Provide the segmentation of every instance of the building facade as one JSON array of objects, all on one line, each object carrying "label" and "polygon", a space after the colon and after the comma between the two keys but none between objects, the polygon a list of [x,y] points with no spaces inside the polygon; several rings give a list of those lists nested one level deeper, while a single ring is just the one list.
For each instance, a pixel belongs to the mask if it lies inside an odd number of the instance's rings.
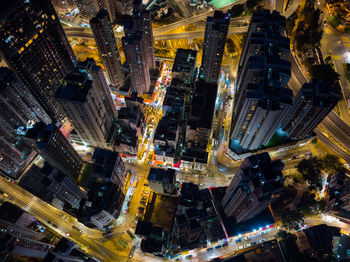
[{"label": "building facade", "polygon": [[229,27],[230,19],[230,15],[219,11],[215,11],[213,17],[207,17],[205,32],[203,48],[202,62],[201,67],[201,76],[209,83],[217,83],[221,69],[221,65],[224,52]]},{"label": "building facade", "polygon": [[0,71],[0,141],[0,169],[7,174],[13,177],[16,177],[22,166],[25,164],[26,154],[18,145],[17,132],[22,132],[28,125],[32,125],[33,123],[42,121],[48,124],[52,121],[48,115],[29,91],[25,85],[18,79],[14,72],[7,68],[1,66]]},{"label": "building facade", "polygon": [[54,206],[60,210],[69,210],[73,209],[78,210],[80,205],[81,200],[85,197],[85,193],[80,190],[76,183],[72,179],[46,162],[42,168],[35,165],[33,165],[21,180],[19,186],[48,203]]},{"label": "building facade", "polygon": [[69,142],[55,125],[51,124],[47,125],[41,122],[39,122],[32,127],[27,130],[23,135],[23,140],[35,150],[50,164],[68,176],[74,181],[78,178],[80,172],[83,165],[83,161],[75,150]]},{"label": "building facade", "polygon": [[106,182],[112,182],[118,186],[118,191],[123,191],[125,184],[127,174],[125,165],[119,153],[107,150],[96,148],[92,156],[92,160],[95,166],[94,172],[98,177]]},{"label": "building facade", "polygon": [[84,62],[79,62],[78,67],[86,69],[88,74],[90,74],[95,85],[101,95],[104,106],[106,109],[111,122],[116,121],[118,115],[115,104],[111,95],[111,93],[105,78],[102,68],[99,66],[97,66],[95,60],[91,58],[87,58]]},{"label": "building facade", "polygon": [[269,203],[279,196],[279,195],[283,190],[284,177],[282,173],[284,166],[283,162],[280,160],[276,160],[272,161],[268,153],[266,152],[261,154],[255,155],[245,158],[228,187],[222,201],[223,210],[228,217],[233,217],[237,223],[242,222],[254,217],[268,207]]},{"label": "building facade", "polygon": [[293,105],[289,112],[290,116],[284,123],[283,128],[288,134],[290,137],[300,139],[310,136],[312,132],[337,104],[339,100],[339,95],[336,89],[332,88],[327,81],[320,81],[312,79],[309,83],[305,83],[299,91],[294,100]]},{"label": "building facade", "polygon": [[148,92],[151,84],[150,80],[149,63],[148,64],[147,48],[145,39],[146,33],[141,31],[137,31],[130,35],[122,38],[123,49],[125,54],[127,64],[128,64],[131,81],[134,91],[138,93],[139,96],[142,96],[143,94]]},{"label": "building facade", "polygon": [[230,149],[236,151],[235,146],[248,150],[254,150],[268,143],[276,131],[289,116],[289,110],[292,104],[292,90],[285,88],[291,76],[291,66],[290,62],[286,60],[290,54],[289,45],[289,39],[283,36],[285,24],[285,18],[275,11],[263,10],[254,13],[252,17],[248,32],[247,39],[242,53],[240,59],[237,76],[234,106],[230,134],[231,138]]},{"label": "building facade", "polygon": [[98,85],[92,80],[92,76],[88,74],[85,69],[77,69],[73,73],[67,74],[56,94],[57,103],[61,106],[62,110],[73,126],[75,131],[86,144],[90,146],[104,148],[108,148],[111,146],[108,141],[112,125],[112,122],[104,105],[102,95],[98,88]]},{"label": "building facade", "polygon": [[75,57],[70,45],[66,37],[57,15],[50,1],[38,0],[27,1],[15,0],[6,0],[1,3],[2,6],[0,16],[2,23],[0,30],[0,52],[2,57],[6,63],[16,74],[27,87],[40,104],[52,118],[59,119],[61,116],[54,101],[54,95],[65,74],[74,68]]},{"label": "building facade", "polygon": [[125,35],[127,36],[131,35],[135,32],[140,31],[144,32],[143,40],[145,43],[148,65],[150,69],[155,69],[156,65],[154,51],[154,40],[152,26],[152,22],[149,10],[146,10],[146,7],[142,4],[142,0],[133,0],[133,10],[132,17],[131,21],[127,23],[128,25],[124,27]]},{"label": "building facade", "polygon": [[110,85],[117,89],[121,88],[124,84],[125,78],[118,49],[117,43],[114,34],[113,29],[108,13],[105,9],[101,9],[90,21],[90,25],[93,33],[101,59],[107,73],[109,79]]},{"label": "building facade", "polygon": [[151,168],[149,172],[147,180],[151,189],[157,193],[161,194],[170,195],[175,195],[176,191],[175,189],[176,177],[175,170],[173,169],[167,169],[167,170],[155,168]]}]

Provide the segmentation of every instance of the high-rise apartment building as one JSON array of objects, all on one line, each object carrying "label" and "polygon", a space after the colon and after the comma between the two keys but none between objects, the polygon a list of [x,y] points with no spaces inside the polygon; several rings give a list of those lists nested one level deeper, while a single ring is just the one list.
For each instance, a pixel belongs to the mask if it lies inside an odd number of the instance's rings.
[{"label": "high-rise apartment building", "polygon": [[0,53],[2,57],[7,64],[17,75],[27,87],[43,108],[48,112],[51,117],[58,119],[60,115],[54,102],[53,98],[58,86],[66,73],[72,70],[74,66],[75,57],[54,9],[50,1],[40,0],[23,1],[21,0],[3,0],[1,4],[0,18],[1,22],[0,35]]},{"label": "high-rise apartment building", "polygon": [[213,17],[207,17],[205,32],[203,48],[202,62],[201,67],[201,76],[209,83],[216,83],[219,77],[224,50],[229,27],[230,19],[230,15],[219,11],[215,11]]},{"label": "high-rise apartment building", "polygon": [[116,20],[117,13],[117,9],[118,5],[116,0],[77,0],[76,2],[79,9],[79,11],[82,17],[88,20],[92,18],[98,13],[100,9],[105,9],[108,13],[109,17],[112,22]]},{"label": "high-rise apartment building", "polygon": [[117,14],[120,15],[131,15],[132,11],[133,0],[115,0],[115,9]]},{"label": "high-rise apartment building", "polygon": [[17,77],[14,72],[7,68],[1,66],[0,71],[0,169],[8,175],[15,176],[20,169],[24,162],[23,154],[20,149],[16,147],[17,141],[16,137],[18,132],[26,129],[27,125],[32,125],[33,123],[42,121],[48,124],[51,120],[44,110],[22,82]]},{"label": "high-rise apartment building", "polygon": [[124,84],[125,78],[123,70],[116,40],[114,34],[113,30],[112,25],[108,16],[108,12],[104,9],[101,9],[94,18],[90,19],[90,24],[97,46],[102,62],[108,75],[109,81],[112,86],[116,88],[121,88]]},{"label": "high-rise apartment building", "polygon": [[27,143],[43,157],[46,161],[59,170],[63,173],[69,176],[74,181],[79,177],[80,172],[83,165],[83,161],[75,150],[69,142],[55,125],[51,124],[47,125],[41,122],[37,123],[33,127],[28,129],[24,135],[23,139]]},{"label": "high-rise apartment building", "polygon": [[289,118],[285,122],[283,126],[284,131],[286,131],[290,137],[300,139],[307,137],[309,135],[337,104],[339,100],[339,95],[337,90],[331,87],[328,81],[319,81],[312,79],[309,83],[305,83],[299,91],[294,100],[293,105],[289,113]]},{"label": "high-rise apartment building", "polygon": [[150,69],[154,69],[156,66],[154,51],[154,40],[152,26],[152,21],[150,15],[150,11],[146,9],[144,5],[142,4],[142,0],[134,0],[133,5],[133,12],[131,21],[127,22],[124,28],[125,35],[128,36],[132,35],[135,32],[140,31],[144,32],[143,36],[143,40],[145,43],[145,49],[147,57],[148,64]]},{"label": "high-rise apartment building", "polygon": [[125,54],[126,59],[129,69],[131,79],[131,83],[134,89],[138,94],[140,96],[148,92],[151,84],[150,80],[149,63],[148,65],[147,49],[144,38],[146,33],[144,32],[138,31],[130,35],[122,38],[123,49]]},{"label": "high-rise apartment building", "polygon": [[92,58],[88,58],[83,62],[79,62],[78,66],[82,69],[86,69],[88,74],[90,74],[94,83],[100,94],[103,101],[104,106],[106,109],[109,117],[111,121],[116,121],[118,114],[116,110],[115,104],[111,95],[111,93],[105,78],[102,68],[99,66],[97,66],[95,60]]},{"label": "high-rise apartment building", "polygon": [[291,66],[290,62],[286,60],[290,52],[289,47],[289,39],[282,35],[285,24],[285,18],[274,11],[265,10],[263,11],[255,12],[252,17],[246,42],[240,60],[238,70],[236,86],[236,94],[234,104],[233,117],[231,125],[231,139],[230,148],[237,146],[246,150],[253,150],[258,148],[262,145],[267,144],[277,130],[288,116],[289,110],[292,104],[292,90],[285,88],[290,78],[291,72]]},{"label": "high-rise apartment building", "polygon": [[56,99],[62,110],[73,126],[75,131],[86,144],[90,146],[104,148],[109,148],[109,143],[108,145],[110,130],[111,132],[112,122],[103,101],[102,94],[93,80],[91,75],[87,74],[86,70],[80,68],[66,75],[61,85],[56,94]]},{"label": "high-rise apartment building", "polygon": [[240,167],[236,173],[227,189],[222,201],[222,205],[225,213],[228,217],[233,217],[237,223],[247,220],[254,217],[268,207],[269,203],[275,199],[283,190],[284,177],[282,173],[284,166],[283,162],[280,160],[276,160],[272,161],[268,153],[264,153],[255,155],[245,158]]}]

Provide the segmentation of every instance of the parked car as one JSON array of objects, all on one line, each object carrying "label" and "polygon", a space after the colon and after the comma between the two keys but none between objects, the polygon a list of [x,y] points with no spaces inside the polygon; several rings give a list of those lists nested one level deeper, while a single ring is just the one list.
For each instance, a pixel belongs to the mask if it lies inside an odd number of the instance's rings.
[{"label": "parked car", "polygon": [[213,248],[211,247],[207,249],[208,252],[213,250]]},{"label": "parked car", "polygon": [[265,242],[265,239],[261,239],[260,242],[261,243]]},{"label": "parked car", "polygon": [[240,239],[236,239],[235,242],[237,243],[242,241],[242,238],[238,238]]},{"label": "parked car", "polygon": [[223,246],[219,245],[214,247],[216,248],[214,249],[219,249]]}]

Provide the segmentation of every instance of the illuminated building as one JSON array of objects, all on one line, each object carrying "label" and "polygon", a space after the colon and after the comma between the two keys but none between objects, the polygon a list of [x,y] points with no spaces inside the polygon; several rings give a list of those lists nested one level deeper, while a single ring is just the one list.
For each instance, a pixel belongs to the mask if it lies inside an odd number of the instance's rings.
[{"label": "illuminated building", "polygon": [[82,17],[88,20],[89,20],[95,16],[101,9],[105,9],[108,13],[111,22],[115,21],[116,17],[116,11],[117,5],[115,0],[79,0],[77,1],[76,1],[79,11]]},{"label": "illuminated building", "polygon": [[219,77],[223,55],[225,49],[225,45],[229,27],[230,19],[229,15],[220,11],[215,11],[213,17],[207,17],[205,32],[203,48],[202,62],[201,67],[201,76],[209,83],[216,83]]},{"label": "illuminated building", "polygon": [[223,198],[222,204],[225,214],[229,217],[233,217],[237,223],[247,220],[254,217],[268,207],[269,203],[275,199],[283,190],[284,177],[282,173],[284,166],[283,162],[280,160],[276,160],[272,161],[268,153],[264,153],[255,155],[245,158],[226,190],[226,193]]},{"label": "illuminated building", "polygon": [[27,143],[35,150],[50,164],[55,167],[62,172],[70,177],[74,181],[78,178],[83,164],[83,161],[75,150],[69,142],[55,125],[51,124],[47,125],[41,122],[36,124],[35,124],[33,128],[29,128],[26,132],[23,137],[24,141]]},{"label": "illuminated building", "polygon": [[125,54],[127,64],[128,64],[132,87],[138,93],[139,97],[148,92],[151,84],[150,79],[149,65],[148,62],[146,41],[144,39],[146,32],[137,31],[130,35],[122,38],[123,49]]},{"label": "illuminated building", "polygon": [[25,163],[24,153],[16,145],[18,142],[16,138],[18,132],[27,128],[27,125],[42,121],[48,124],[52,121],[50,118],[25,86],[10,69],[1,66],[0,71],[0,169],[7,174],[13,177],[15,177],[20,169]]},{"label": "illuminated building", "polygon": [[152,21],[150,15],[150,11],[146,9],[144,5],[142,4],[142,0],[134,0],[133,5],[133,12],[131,21],[127,22],[127,23],[124,27],[125,35],[128,36],[132,35],[134,32],[141,31],[143,32],[143,39],[145,47],[145,50],[147,57],[148,64],[150,69],[154,69],[156,66],[154,51],[154,42],[152,26]]},{"label": "illuminated building", "polygon": [[85,143],[90,146],[104,148],[110,148],[113,138],[113,131],[112,126],[113,124],[103,101],[103,95],[100,91],[97,84],[93,81],[92,75],[88,74],[86,69],[82,69],[80,68],[66,75],[61,85],[56,94],[56,99],[62,110],[73,126],[74,130]]},{"label": "illuminated building", "polygon": [[254,150],[268,143],[277,130],[288,117],[288,113],[292,103],[292,90],[285,88],[291,76],[291,63],[285,59],[290,55],[289,44],[289,39],[283,36],[285,24],[285,18],[275,11],[264,10],[253,14],[248,32],[247,39],[240,59],[237,76],[236,87],[236,91],[231,128],[231,140],[229,148],[237,152],[241,150],[234,147],[238,147],[244,150]]},{"label": "illuminated building", "polygon": [[336,89],[331,87],[327,81],[322,81],[312,80],[308,83],[305,83],[299,91],[294,100],[293,105],[289,113],[289,117],[284,123],[283,130],[287,132],[290,137],[301,139],[312,134],[312,132],[318,125],[338,103],[339,99],[339,95]]},{"label": "illuminated building", "polygon": [[104,9],[101,9],[94,18],[90,19],[90,24],[97,46],[101,59],[108,76],[110,84],[115,88],[120,89],[124,84],[125,78],[121,62],[117,44],[114,34],[113,30],[112,25],[108,16],[108,12]]},{"label": "illuminated building", "polygon": [[0,52],[2,57],[7,64],[17,75],[27,87],[43,108],[49,113],[50,117],[57,119],[61,117],[57,107],[53,99],[56,91],[65,74],[73,69],[74,65],[75,57],[54,9],[50,1],[40,0],[32,0],[28,1],[16,0],[5,0],[1,1],[0,22]]}]

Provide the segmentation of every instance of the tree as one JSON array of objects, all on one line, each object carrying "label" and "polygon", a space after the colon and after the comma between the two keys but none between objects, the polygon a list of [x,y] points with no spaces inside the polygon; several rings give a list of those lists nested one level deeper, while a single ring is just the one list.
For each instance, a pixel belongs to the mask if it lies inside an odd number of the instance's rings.
[{"label": "tree", "polygon": [[231,17],[237,17],[241,15],[244,10],[244,5],[242,4],[237,4],[239,5],[235,5],[228,11],[231,15]]},{"label": "tree", "polygon": [[281,218],[282,220],[282,226],[288,230],[298,230],[300,227],[300,225],[304,224],[304,216],[300,211],[296,210],[294,210],[286,209],[282,214]]},{"label": "tree", "polygon": [[250,11],[254,11],[254,10],[261,2],[261,0],[247,0],[246,3],[246,8]]},{"label": "tree", "polygon": [[332,86],[336,81],[340,80],[339,79],[339,74],[335,72],[331,65],[329,64],[324,64],[320,65],[313,65],[310,69],[310,74],[312,78],[319,80],[325,80],[329,81]]},{"label": "tree", "polygon": [[303,176],[305,180],[307,180],[310,185],[310,189],[318,188],[317,189],[323,188],[322,187],[321,169],[323,168],[323,164],[321,160],[316,157],[312,157],[308,159],[304,159],[298,163],[297,168],[299,173],[300,172]]},{"label": "tree", "polygon": [[339,157],[335,155],[331,154],[327,154],[322,160],[323,164],[323,169],[327,172],[331,174],[333,174],[339,171],[342,171],[343,169],[343,165],[340,161]]}]

